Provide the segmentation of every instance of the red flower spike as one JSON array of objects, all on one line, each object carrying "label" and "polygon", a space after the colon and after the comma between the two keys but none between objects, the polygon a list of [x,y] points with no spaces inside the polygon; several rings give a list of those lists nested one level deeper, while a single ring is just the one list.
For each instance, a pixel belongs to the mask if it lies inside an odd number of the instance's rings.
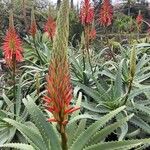
[{"label": "red flower spike", "polygon": [[94,9],[91,3],[90,4],[90,0],[84,0],[81,5],[80,12],[80,19],[82,24],[85,25],[92,24],[94,17]]},{"label": "red flower spike", "polygon": [[31,16],[31,23],[29,32],[33,38],[34,37],[35,37],[37,30],[36,19],[35,18],[34,9],[32,9]]},{"label": "red flower spike", "polygon": [[53,40],[54,35],[55,35],[56,26],[56,22],[52,19],[53,18],[49,16],[44,28],[45,32],[47,32],[50,39]]},{"label": "red flower spike", "polygon": [[137,24],[139,29],[140,29],[143,21],[143,15],[142,17],[141,12],[140,10],[136,19]]},{"label": "red flower spike", "polygon": [[71,84],[69,71],[69,67],[67,62],[65,59],[58,62],[58,60],[57,58],[53,58],[49,68],[49,74],[47,77],[47,96],[44,97],[45,105],[46,105],[46,109],[52,113],[57,122],[64,125],[67,124],[68,120],[68,115],[75,111],[79,109],[80,108],[75,108],[70,106],[71,98],[72,100],[73,94],[72,96],[73,90]]},{"label": "red flower spike", "polygon": [[110,0],[103,0],[102,7],[101,5],[100,12],[100,18],[99,16],[100,24],[103,26],[107,26],[111,25],[113,17],[113,8],[110,2]]},{"label": "red flower spike", "polygon": [[23,51],[22,44],[21,40],[20,39],[15,30],[13,22],[13,14],[10,15],[9,24],[9,28],[4,39],[4,42],[2,47],[4,54],[5,59],[8,65],[11,67],[12,63],[13,56],[15,55],[16,61],[20,62],[21,61],[23,60],[22,51]]}]

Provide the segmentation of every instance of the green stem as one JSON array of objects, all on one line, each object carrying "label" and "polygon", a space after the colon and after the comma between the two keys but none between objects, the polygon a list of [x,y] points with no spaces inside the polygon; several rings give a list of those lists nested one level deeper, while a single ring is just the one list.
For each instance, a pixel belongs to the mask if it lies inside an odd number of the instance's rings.
[{"label": "green stem", "polygon": [[[13,54],[12,59],[12,72],[13,86],[13,92],[14,104],[16,100],[16,77],[15,79],[16,75],[16,56],[17,55]],[[15,113],[16,115],[16,107],[15,109],[14,107]],[[15,105],[13,106],[15,107]]]},{"label": "green stem", "polygon": [[67,135],[65,127],[65,124],[64,126],[61,122],[59,125],[60,129],[59,130],[61,137],[61,144],[62,150],[68,150],[68,148],[67,141],[68,143]]},{"label": "green stem", "polygon": [[93,76],[94,73],[92,67],[92,65],[90,55],[89,48],[90,42],[89,44],[90,38],[89,39],[90,30],[90,26],[88,25],[86,26],[85,27],[85,42],[87,54],[87,58],[89,62],[89,63],[91,70]]},{"label": "green stem", "polygon": [[110,53],[114,61],[117,62],[115,55],[113,51],[113,47],[109,44],[109,39],[107,31],[107,28],[105,27],[106,41],[109,48]]},{"label": "green stem", "polygon": [[128,98],[132,88],[133,79],[132,78],[129,82],[127,93],[126,92],[125,98],[124,105],[126,105]]},{"label": "green stem", "polygon": [[117,62],[114,51],[113,52],[113,47],[114,46],[110,47],[110,52],[115,63],[116,62]]},{"label": "green stem", "polygon": [[40,94],[40,84],[39,77],[39,73],[36,73],[35,78],[36,86],[37,94],[38,98]]},{"label": "green stem", "polygon": [[83,63],[83,75],[82,73],[83,79],[83,83],[87,82],[85,80],[85,72],[84,72],[86,68],[85,61],[85,51],[83,47],[82,49],[82,53],[83,59],[82,57]]}]

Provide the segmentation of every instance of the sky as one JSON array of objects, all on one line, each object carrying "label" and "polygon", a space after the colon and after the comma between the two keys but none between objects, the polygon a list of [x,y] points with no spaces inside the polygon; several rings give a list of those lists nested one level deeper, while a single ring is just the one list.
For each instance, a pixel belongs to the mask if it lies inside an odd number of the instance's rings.
[{"label": "sky", "polygon": [[[74,0],[74,4],[78,4],[76,3],[82,1],[80,0]],[[58,1],[56,0],[48,0],[51,2],[56,3]]]},{"label": "sky", "polygon": [[[83,0],[74,0],[74,4],[77,4],[79,1],[79,3]],[[48,0],[51,2],[56,3],[58,1],[56,0]],[[118,0],[111,0],[114,2],[120,1]],[[150,2],[150,0],[146,0],[149,2]]]}]

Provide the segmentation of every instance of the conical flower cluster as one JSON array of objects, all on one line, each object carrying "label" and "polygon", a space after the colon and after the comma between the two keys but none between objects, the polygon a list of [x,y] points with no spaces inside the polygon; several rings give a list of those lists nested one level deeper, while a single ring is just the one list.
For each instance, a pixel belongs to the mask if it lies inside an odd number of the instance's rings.
[{"label": "conical flower cluster", "polygon": [[143,21],[143,17],[141,13],[141,12],[140,10],[136,19],[136,22],[138,26],[138,29],[140,29]]},{"label": "conical flower cluster", "polygon": [[50,39],[53,40],[53,38],[55,34],[56,27],[56,23],[51,16],[49,16],[44,28],[45,32],[47,32]]},{"label": "conical flower cluster", "polygon": [[49,74],[47,77],[47,83],[48,81],[47,88],[48,94],[44,99],[46,103],[47,110],[51,112],[52,113],[54,118],[49,119],[48,121],[53,121],[64,124],[65,125],[68,121],[68,115],[78,109],[71,106],[70,103],[73,97],[72,92],[73,94],[73,90],[71,84],[68,64],[66,60],[59,62],[57,60],[57,58],[56,58],[51,61],[51,62],[49,70]]},{"label": "conical flower cluster", "polygon": [[99,18],[100,22],[101,25],[106,27],[107,26],[111,25],[113,17],[113,8],[111,4],[110,5],[110,0],[103,0],[102,6],[101,6],[100,10],[100,14]]},{"label": "conical flower cluster", "polygon": [[6,33],[6,37],[5,35],[3,46],[2,46],[4,54],[5,59],[8,65],[11,66],[13,59],[14,57],[15,59],[15,60],[19,62],[23,60],[22,51],[23,51],[22,44],[22,43],[18,35],[15,30],[13,20],[13,15],[11,11],[9,21],[9,27],[7,32]]},{"label": "conical flower cluster", "polygon": [[80,18],[81,22],[83,25],[92,24],[94,17],[94,9],[90,1],[91,0],[84,0],[82,4],[81,5],[80,14]]},{"label": "conical flower cluster", "polygon": [[49,122],[53,121],[58,123],[61,127],[66,125],[67,121],[68,123],[68,118],[69,114],[80,108],[71,107],[71,103],[70,103],[73,97],[72,92],[73,94],[73,90],[71,85],[69,67],[67,56],[68,39],[69,27],[69,2],[68,0],[64,0],[60,8],[57,20],[57,23],[56,34],[54,38],[53,49],[53,53],[50,64],[48,76],[47,74],[47,87],[46,85],[47,93],[44,99],[47,110],[51,112],[53,114],[53,118],[48,119]]},{"label": "conical flower cluster", "polygon": [[35,37],[37,30],[37,26],[34,12],[34,9],[32,9],[31,14],[31,23],[29,32],[33,38],[34,37]]}]

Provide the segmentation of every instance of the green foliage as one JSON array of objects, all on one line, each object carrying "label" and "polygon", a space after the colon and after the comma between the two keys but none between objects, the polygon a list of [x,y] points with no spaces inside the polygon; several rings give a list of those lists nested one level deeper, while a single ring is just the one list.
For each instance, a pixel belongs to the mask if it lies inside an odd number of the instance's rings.
[{"label": "green foliage", "polygon": [[[68,130],[71,126],[72,129],[75,125],[78,132],[71,135],[72,136],[74,136],[73,140],[69,145],[69,150],[74,150],[79,149],[77,150],[88,149],[110,149],[115,150],[119,148],[122,149],[128,149],[142,145],[150,142],[150,139],[133,140],[129,141],[123,141],[117,142],[119,141],[109,142],[104,142],[104,139],[114,130],[123,124],[130,119],[133,115],[128,116],[113,124],[108,126],[104,127],[108,121],[110,121],[112,118],[125,109],[125,106],[123,106],[119,108],[102,117],[102,118],[91,125],[86,129],[84,129],[86,124],[85,125],[85,121],[81,121],[79,126],[77,126],[77,122],[73,122],[67,126]],[[47,122],[45,116],[41,111],[35,104],[33,99],[29,96],[25,99],[23,101],[29,113],[33,119],[35,124],[36,125],[32,127],[34,128],[29,128],[24,124],[11,119],[8,119],[4,118],[3,120],[7,122],[10,126],[13,126],[19,130],[28,141],[30,145],[25,144],[13,143],[8,144],[0,145],[0,147],[9,147],[21,149],[23,150],[29,148],[33,149],[46,150],[56,149],[58,150],[60,149],[59,138],[57,134],[57,132],[51,124]],[[70,131],[74,132],[74,129]]]},{"label": "green foliage", "polygon": [[0,132],[1,138],[0,136],[1,141],[0,139],[0,144],[2,144],[6,142],[11,142],[14,138],[14,136],[18,136],[19,139],[20,135],[20,134],[17,133],[15,128],[11,126],[9,126],[7,122],[2,119],[6,118],[10,118],[20,122],[25,122],[27,117],[27,113],[25,108],[22,108],[21,104],[22,102],[21,103],[22,98],[22,94],[21,83],[19,83],[17,89],[16,96],[17,94],[16,99],[16,103],[15,103],[5,95],[5,93],[1,94],[3,95],[1,96],[4,102],[2,109],[0,111]]},{"label": "green foliage", "polygon": [[78,45],[78,43],[80,40],[81,35],[83,30],[81,24],[79,20],[78,13],[76,10],[71,10],[69,16],[69,32],[70,30],[69,35],[69,40],[74,48],[75,47]]},{"label": "green foliage", "polygon": [[[107,61],[103,66],[104,69],[101,71],[101,75],[98,81],[93,78],[94,83],[89,87],[76,81],[76,83],[79,87],[84,90],[85,95],[88,100],[85,99],[85,102],[82,104],[85,108],[88,114],[94,114],[92,113],[103,115],[108,112],[117,108],[125,104],[127,105],[126,113],[130,114],[131,113],[135,114],[126,125],[122,126],[117,132],[118,135],[121,139],[129,135],[136,130],[141,129],[140,131],[141,135],[137,132],[134,136],[145,136],[150,134],[150,129],[149,112],[147,108],[150,106],[149,97],[147,94],[150,89],[146,82],[150,80],[149,67],[150,60],[148,54],[143,54],[141,50],[145,49],[147,44],[141,44],[136,46],[136,55],[134,51],[134,57],[130,58],[122,53],[121,58],[117,57],[121,60],[117,62],[111,61]],[[128,85],[131,79],[130,66],[134,65],[134,70],[132,69],[133,84],[130,93],[128,90]],[[125,113],[122,113],[121,118],[125,116]],[[116,116],[117,121],[120,117]],[[137,63],[134,62],[137,58]],[[135,72],[133,75],[133,71]],[[90,100],[89,98],[90,95]]]},{"label": "green foliage", "polygon": [[[0,78],[4,78],[5,86],[1,87],[2,95],[0,95],[0,145],[1,149],[44,150],[61,150],[61,136],[58,129],[57,123],[50,123],[45,120],[53,115],[49,112],[44,110],[44,105],[41,99],[46,92],[45,88],[46,80],[45,78],[47,73],[52,54],[59,56],[60,61],[68,56],[67,50],[69,49],[70,72],[73,85],[74,85],[74,100],[71,102],[82,108],[69,116],[66,127],[68,150],[98,150],[102,149],[107,150],[126,150],[134,148],[138,150],[146,149],[149,145],[150,139],[143,139],[150,136],[150,84],[150,50],[149,37],[145,37],[137,40],[132,38],[132,33],[124,44],[115,40],[115,38],[109,39],[106,34],[107,43],[103,38],[101,43],[98,35],[94,46],[90,40],[89,52],[89,56],[91,60],[91,65],[84,54],[84,41],[81,37],[81,44],[79,44],[82,28],[79,22],[78,13],[75,9],[71,11],[68,21],[69,9],[68,0],[64,0],[63,4],[58,15],[56,35],[53,43],[49,39],[47,34],[38,31],[34,39],[30,36],[24,37],[24,62],[17,64],[16,83],[16,100],[13,96],[11,75],[8,73],[10,70],[4,66],[5,72]],[[136,31],[136,24],[133,18],[125,15],[119,14],[114,21],[114,26],[112,30],[117,33],[128,33],[132,30]],[[17,29],[20,29],[19,22],[24,22],[25,18],[21,18],[17,13],[22,14],[22,3],[17,3],[20,1],[14,0],[15,17]],[[47,8],[40,8],[35,11],[38,27],[41,27],[41,23],[45,17]],[[27,11],[27,15],[29,15],[33,1],[26,1]],[[0,7],[2,11],[9,8],[10,4],[5,8],[3,3]],[[7,28],[7,20],[5,23],[1,28]],[[118,40],[123,40],[120,35]],[[68,47],[68,35],[70,44]],[[4,13],[4,18],[8,15]],[[55,13],[53,9],[51,14]],[[113,138],[109,135],[113,134]],[[97,30],[97,23],[95,25]],[[110,29],[109,27],[105,30]],[[93,71],[91,71],[91,66]],[[0,55],[1,58],[1,50]]]},{"label": "green foliage", "polygon": [[26,45],[24,47],[24,52],[25,50],[24,56],[27,62],[28,62],[33,65],[34,64],[41,65],[45,66],[43,65],[48,65],[49,61],[50,61],[52,48],[52,44],[49,39],[47,34],[46,33],[42,34],[41,32],[37,32],[36,37],[35,35],[35,39],[34,39],[30,36],[26,36],[25,41],[26,41]]},{"label": "green foliage", "polygon": [[[99,69],[95,64],[96,63],[92,63],[93,67],[93,74],[91,71],[91,67],[89,63],[88,59],[85,59],[84,61],[86,62],[83,62],[83,52],[82,45],[79,49],[79,51],[76,51],[76,48],[73,52],[71,48],[69,52],[69,60],[71,65],[71,69],[72,79],[73,82],[76,86],[76,82],[79,82],[84,84],[87,85],[87,86],[92,84],[93,82],[93,76],[96,80],[98,77],[99,72],[98,68]],[[96,56],[93,56],[91,60],[93,62],[95,62]]]},{"label": "green foliage", "polygon": [[2,50],[0,48],[0,58],[4,57],[3,56]]},{"label": "green foliage", "polygon": [[128,16],[122,13],[118,13],[114,22],[114,28],[119,31],[123,33],[124,32],[130,33],[128,32],[133,31],[136,29],[136,23],[131,16]]}]

